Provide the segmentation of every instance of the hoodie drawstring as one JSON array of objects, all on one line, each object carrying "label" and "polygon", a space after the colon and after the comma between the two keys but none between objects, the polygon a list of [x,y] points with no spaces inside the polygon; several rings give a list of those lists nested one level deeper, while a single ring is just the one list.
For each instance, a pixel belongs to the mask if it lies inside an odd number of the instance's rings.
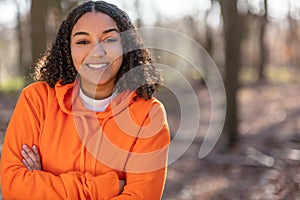
[{"label": "hoodie drawstring", "polygon": [[80,155],[80,169],[83,173],[85,170],[85,147],[87,140],[88,134],[89,134],[88,130],[88,125],[86,120],[84,116],[79,116],[83,124],[84,133],[83,135],[81,148]]},{"label": "hoodie drawstring", "polygon": [[[96,139],[95,147],[93,148],[93,152],[91,152],[92,156],[93,156],[91,165],[94,175],[96,174],[97,157],[99,153],[103,136],[103,130],[104,126],[106,123],[110,118],[109,117],[104,119],[100,126],[97,130],[95,134],[97,134]],[[89,128],[87,120],[85,117],[86,116],[79,116],[83,126],[83,136],[81,137],[82,143],[80,153],[80,169],[81,171],[85,171],[85,150],[87,143],[87,139],[90,133],[89,132]]]},{"label": "hoodie drawstring", "polygon": [[103,132],[104,126],[109,119],[110,118],[105,118],[101,124],[101,125],[96,134],[97,134],[96,145],[94,149],[94,151],[92,155],[94,156],[94,159],[92,159],[92,166],[94,170],[95,175],[96,173],[96,169],[97,157],[100,150],[100,146],[103,138],[103,134],[105,134]]}]

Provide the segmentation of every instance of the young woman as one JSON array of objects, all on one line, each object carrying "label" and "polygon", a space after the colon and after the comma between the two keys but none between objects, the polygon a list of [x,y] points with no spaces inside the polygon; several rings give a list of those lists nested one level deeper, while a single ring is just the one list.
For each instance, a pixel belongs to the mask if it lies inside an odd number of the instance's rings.
[{"label": "young woman", "polygon": [[67,18],[62,22],[55,41],[51,49],[45,53],[36,66],[34,76],[36,82],[23,89],[6,132],[1,159],[1,176],[2,192],[4,199],[141,199],[160,199],[162,194],[165,181],[168,147],[170,140],[168,127],[163,106],[159,101],[152,97],[153,92],[157,89],[161,81],[160,76],[150,58],[147,50],[143,48],[143,44],[126,13],[115,6],[102,1],[91,2],[83,4],[71,11]]}]

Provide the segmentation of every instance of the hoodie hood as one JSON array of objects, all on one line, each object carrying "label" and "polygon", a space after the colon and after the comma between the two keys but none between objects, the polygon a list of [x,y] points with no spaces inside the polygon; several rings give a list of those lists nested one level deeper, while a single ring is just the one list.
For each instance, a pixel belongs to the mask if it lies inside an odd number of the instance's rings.
[{"label": "hoodie hood", "polygon": [[[94,157],[91,164],[92,168],[96,174],[96,164],[97,160],[104,160],[98,156],[100,151],[100,147],[106,143],[102,141],[107,138],[103,134],[107,121],[114,117],[119,118],[125,114],[129,112],[123,112],[123,111],[130,108],[134,101],[132,97],[136,96],[136,92],[134,91],[127,90],[119,94],[113,99],[104,112],[96,112],[86,109],[79,95],[80,81],[75,81],[74,83],[63,85],[59,83],[56,84],[55,89],[57,100],[61,110],[68,115],[73,115],[74,124],[82,143],[80,157],[80,162],[81,170],[85,171],[86,167],[86,163],[85,150],[89,151]],[[125,164],[127,157],[123,156],[122,161],[123,159],[120,169],[122,169]],[[114,145],[109,141],[109,146]],[[136,129],[135,132],[139,132]]]},{"label": "hoodie hood", "polygon": [[[65,85],[61,85],[59,81],[55,86],[55,90],[57,98],[58,103],[62,111],[68,114],[74,115],[74,116],[95,115],[95,112],[90,110],[86,109],[82,102],[81,98],[79,96],[80,82],[79,80],[69,84]],[[134,91],[127,90],[119,94],[115,95],[116,96],[108,106],[104,112],[98,112],[96,113],[97,117],[101,118],[105,118],[114,116],[118,114],[130,106],[133,102],[133,97],[136,96],[136,92]]]}]

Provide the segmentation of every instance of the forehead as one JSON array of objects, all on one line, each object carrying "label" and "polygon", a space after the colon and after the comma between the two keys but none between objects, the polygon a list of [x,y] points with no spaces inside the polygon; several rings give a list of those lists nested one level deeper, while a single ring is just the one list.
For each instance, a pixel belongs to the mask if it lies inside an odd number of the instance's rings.
[{"label": "forehead", "polygon": [[82,15],[74,26],[72,32],[73,33],[79,31],[91,31],[91,32],[95,31],[97,32],[105,30],[112,28],[117,28],[115,29],[119,30],[115,21],[109,16],[103,13],[99,12],[88,12],[83,15]]}]

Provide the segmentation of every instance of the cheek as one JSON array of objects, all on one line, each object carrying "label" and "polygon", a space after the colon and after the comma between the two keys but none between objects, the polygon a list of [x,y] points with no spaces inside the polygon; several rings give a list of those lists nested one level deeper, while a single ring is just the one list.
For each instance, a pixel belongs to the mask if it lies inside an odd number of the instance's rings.
[{"label": "cheek", "polygon": [[117,45],[109,46],[110,47],[106,48],[106,52],[108,56],[109,54],[109,58],[110,57],[114,60],[121,58],[122,60],[123,54],[123,49],[121,44],[115,44]]},{"label": "cheek", "polygon": [[116,71],[118,71],[120,68],[122,64],[123,58],[123,56],[120,57],[115,60]]},{"label": "cheek", "polygon": [[118,58],[122,58],[123,56],[123,48],[121,44],[116,50],[116,53]]},{"label": "cheek", "polygon": [[122,64],[122,59],[123,61],[122,57],[118,57],[120,58],[115,59],[113,62],[111,70],[110,74],[111,72],[112,74],[110,75],[115,76],[116,76],[116,75],[120,69]]},{"label": "cheek", "polygon": [[79,51],[78,49],[72,48],[71,49],[71,54],[74,65],[77,70],[81,67],[80,66],[84,59],[84,55],[83,52]]}]

